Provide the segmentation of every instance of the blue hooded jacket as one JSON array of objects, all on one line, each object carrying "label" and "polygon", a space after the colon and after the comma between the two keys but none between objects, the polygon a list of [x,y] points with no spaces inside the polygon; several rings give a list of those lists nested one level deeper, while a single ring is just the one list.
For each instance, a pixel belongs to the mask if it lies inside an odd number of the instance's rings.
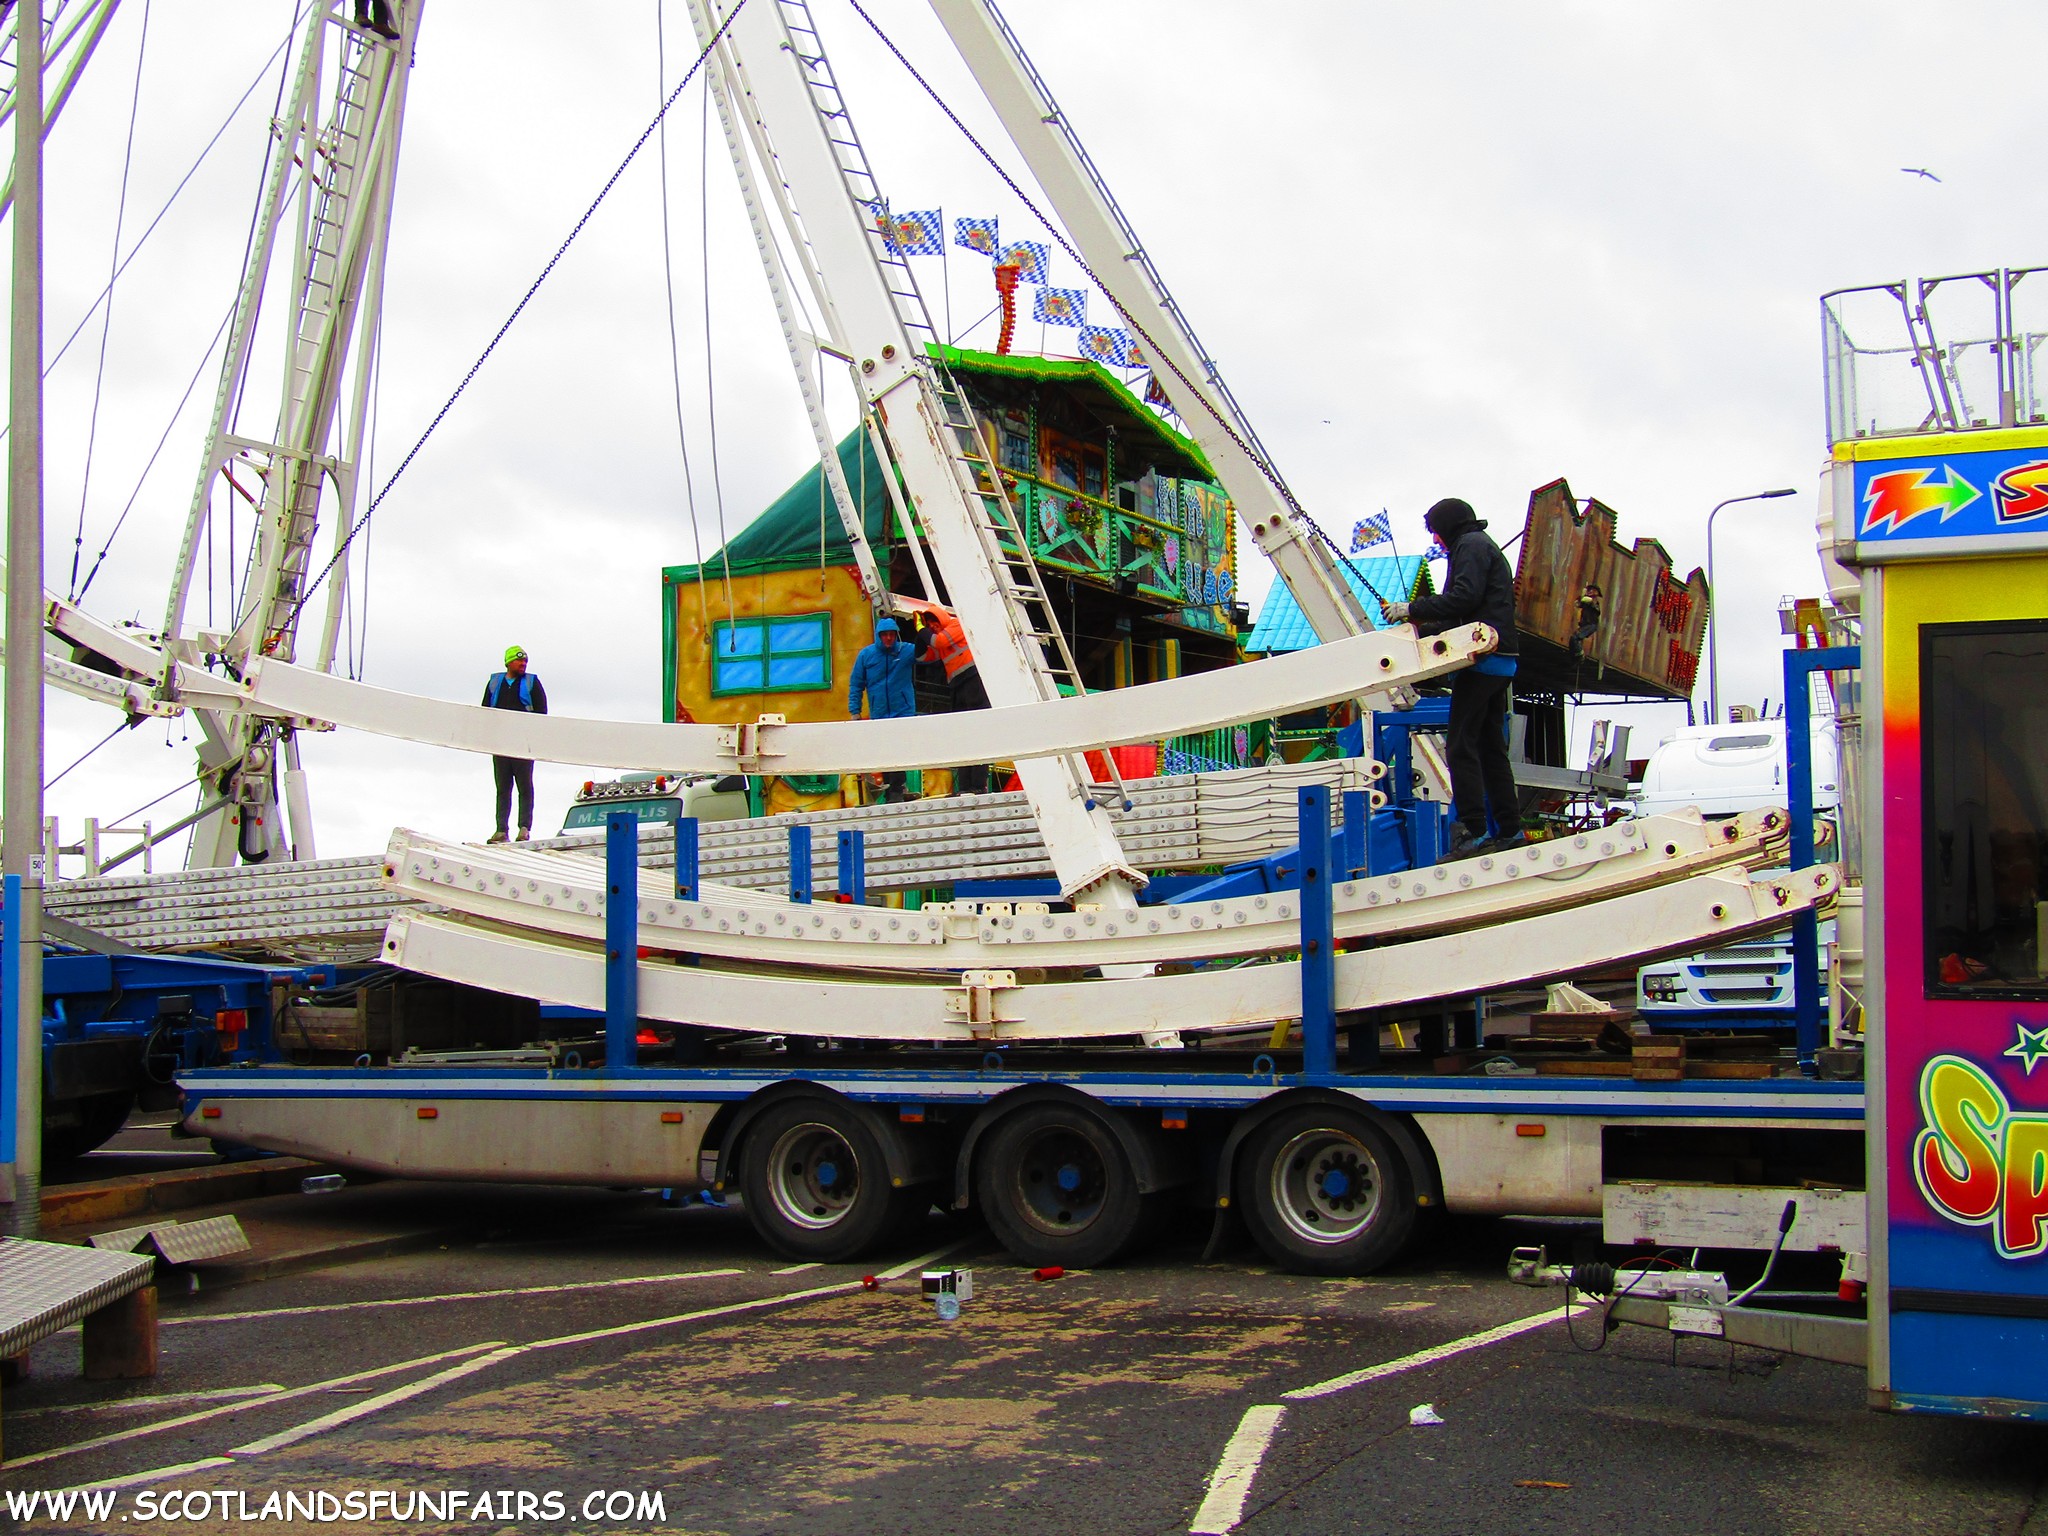
[{"label": "blue hooded jacket", "polygon": [[851,672],[848,699],[848,715],[859,719],[865,692],[870,720],[912,717],[917,714],[913,669],[926,639],[923,634],[899,639],[895,646],[884,648],[879,638],[885,633],[899,634],[895,619],[879,618],[874,629],[877,638],[858,653]]}]

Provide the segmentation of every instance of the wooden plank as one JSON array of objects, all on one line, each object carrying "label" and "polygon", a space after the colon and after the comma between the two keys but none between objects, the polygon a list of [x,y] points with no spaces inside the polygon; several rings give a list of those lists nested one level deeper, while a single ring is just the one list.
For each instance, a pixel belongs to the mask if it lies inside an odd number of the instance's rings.
[{"label": "wooden plank", "polygon": [[144,1286],[84,1317],[82,1330],[83,1378],[98,1381],[148,1378],[157,1375],[159,1367],[157,1289],[153,1286]]},{"label": "wooden plank", "polygon": [[1584,1057],[1586,1058],[1549,1059],[1536,1062],[1538,1075],[1622,1077],[1630,1077],[1631,1067],[1629,1061],[1617,1058]]}]

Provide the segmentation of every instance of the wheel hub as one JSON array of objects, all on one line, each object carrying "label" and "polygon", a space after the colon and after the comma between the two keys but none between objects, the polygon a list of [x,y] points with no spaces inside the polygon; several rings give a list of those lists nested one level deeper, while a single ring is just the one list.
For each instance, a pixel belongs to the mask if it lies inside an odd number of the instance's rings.
[{"label": "wheel hub", "polygon": [[844,1138],[830,1126],[809,1122],[789,1128],[775,1142],[768,1155],[769,1193],[779,1215],[794,1225],[815,1231],[829,1228],[845,1218],[859,1195],[858,1160]]},{"label": "wheel hub", "polygon": [[1334,1128],[1306,1131],[1289,1140],[1272,1163],[1271,1201],[1275,1213],[1294,1235],[1314,1243],[1332,1245],[1351,1240],[1372,1226],[1379,1213],[1382,1178],[1373,1152],[1347,1134]]}]

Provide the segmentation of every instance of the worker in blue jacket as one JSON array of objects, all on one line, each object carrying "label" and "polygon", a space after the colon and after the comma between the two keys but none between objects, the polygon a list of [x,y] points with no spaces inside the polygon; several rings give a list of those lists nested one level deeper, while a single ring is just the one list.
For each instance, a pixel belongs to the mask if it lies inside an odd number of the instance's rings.
[{"label": "worker in blue jacket", "polygon": [[[534,797],[533,760],[493,755],[496,796],[495,828],[487,843],[506,843],[514,788],[518,796],[518,841],[530,840]],[[514,644],[504,652],[504,670],[491,674],[484,691],[482,706],[545,715],[548,711],[546,694],[539,679],[528,670],[529,657],[523,648]]]},{"label": "worker in blue jacket", "polygon": [[[848,709],[850,717],[860,719],[864,696],[869,720],[912,718],[917,714],[914,669],[923,651],[929,646],[929,631],[919,631],[906,640],[893,617],[881,617],[875,624],[875,639],[857,654],[849,680]],[[884,774],[884,798],[891,803],[906,799],[906,773],[898,772]]]}]

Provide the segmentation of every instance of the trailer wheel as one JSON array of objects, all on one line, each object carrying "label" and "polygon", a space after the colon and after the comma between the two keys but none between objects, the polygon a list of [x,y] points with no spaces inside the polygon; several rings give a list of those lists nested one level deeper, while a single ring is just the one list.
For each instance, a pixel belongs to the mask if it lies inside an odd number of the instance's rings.
[{"label": "trailer wheel", "polygon": [[1241,1211],[1256,1240],[1274,1262],[1294,1272],[1327,1275],[1364,1275],[1385,1266],[1401,1253],[1415,1230],[1417,1215],[1412,1176],[1395,1143],[1365,1115],[1332,1106],[1312,1104],[1281,1112],[1254,1133],[1244,1147],[1237,1179]]},{"label": "trailer wheel", "polygon": [[766,1109],[748,1130],[739,1168],[746,1212],[757,1233],[778,1252],[794,1258],[835,1262],[857,1257],[902,1227],[904,1206],[914,1200],[929,1204],[929,1189],[903,1191],[892,1188],[883,1152],[873,1128],[852,1108],[819,1099],[795,1099]]},{"label": "trailer wheel", "polygon": [[1022,1264],[1086,1268],[1108,1263],[1129,1249],[1146,1227],[1147,1207],[1129,1158],[1112,1129],[1082,1107],[1043,1102],[1015,1112],[995,1125],[977,1165],[977,1203],[993,1233]]},{"label": "trailer wheel", "polygon": [[137,1095],[131,1090],[117,1090],[86,1096],[73,1102],[76,1123],[51,1123],[47,1114],[42,1133],[43,1157],[49,1163],[73,1160],[97,1149],[121,1130],[135,1107]]}]

